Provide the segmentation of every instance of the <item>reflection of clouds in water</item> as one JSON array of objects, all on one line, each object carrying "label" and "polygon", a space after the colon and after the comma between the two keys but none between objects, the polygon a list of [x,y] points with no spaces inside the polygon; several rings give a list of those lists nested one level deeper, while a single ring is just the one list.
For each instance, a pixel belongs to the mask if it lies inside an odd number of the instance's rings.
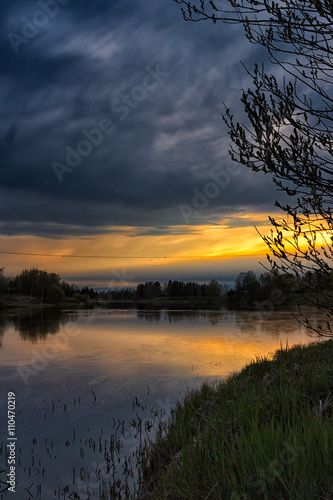
[{"label": "reflection of clouds in water", "polygon": [[[49,345],[58,345],[68,338],[68,354],[47,364],[41,375],[29,378],[32,382],[28,388],[19,379],[21,412],[20,424],[25,436],[21,443],[23,453],[19,496],[23,487],[43,482],[44,498],[51,498],[54,488],[72,484],[74,467],[74,484],[68,492],[72,492],[76,485],[82,489],[82,500],[87,487],[92,487],[92,493],[98,493],[96,477],[101,472],[101,482],[111,479],[106,466],[113,466],[110,456],[111,435],[122,441],[119,454],[115,453],[114,465],[122,471],[127,462],[125,457],[130,455],[134,473],[135,456],[141,429],[143,438],[147,428],[153,436],[160,418],[163,424],[167,422],[171,407],[187,388],[198,388],[204,380],[219,380],[233,371],[238,371],[248,360],[279,348],[279,341],[272,340],[273,325],[284,332],[293,326],[296,333],[297,323],[289,321],[288,312],[272,311],[259,315],[253,311],[142,311],[134,312],[101,310],[60,313],[50,310],[27,312],[19,319],[17,314],[0,318],[0,332],[5,325],[26,331],[25,336],[13,335],[12,343],[8,342],[1,351],[8,366],[4,367],[9,374],[16,362],[31,362],[31,353],[38,350],[40,354]],[[38,442],[33,446],[35,455],[45,469],[45,477],[33,469],[28,477],[31,443],[27,441],[30,436],[38,438]],[[32,324],[36,324],[42,341],[38,349],[27,342]],[[255,344],[258,331],[267,333],[261,344]],[[81,480],[80,465],[91,474],[91,481],[87,475]],[[74,322],[80,335],[69,335]],[[51,335],[63,322],[64,326],[55,336]],[[50,458],[48,448],[53,443],[53,454]],[[141,420],[129,425],[138,415]],[[105,448],[109,457],[104,457]]]},{"label": "reflection of clouds in water", "polygon": [[[206,321],[213,327],[217,325],[224,326],[233,325],[237,328],[232,328],[232,335],[235,339],[241,334],[242,338],[266,335],[278,340],[279,336],[288,334],[293,335],[300,334],[304,329],[304,325],[301,324],[302,318],[296,310],[292,311],[254,309],[250,310],[224,309],[219,311],[181,310],[136,310],[136,319],[154,323],[194,323],[200,320]],[[42,309],[38,310],[29,310],[18,313],[0,315],[0,347],[2,342],[2,338],[7,327],[14,327],[22,339],[34,343],[46,339],[48,335],[56,335],[66,324],[70,330],[71,325],[78,327],[78,322],[83,320],[85,324],[92,323],[96,316],[96,310],[62,312],[54,309]],[[326,317],[322,312],[307,308],[306,315],[310,321],[311,325],[315,328],[325,325]],[[98,315],[109,315],[110,311],[98,311]],[[309,330],[308,334],[316,338],[315,333]],[[124,311],[125,316],[129,311]]]}]

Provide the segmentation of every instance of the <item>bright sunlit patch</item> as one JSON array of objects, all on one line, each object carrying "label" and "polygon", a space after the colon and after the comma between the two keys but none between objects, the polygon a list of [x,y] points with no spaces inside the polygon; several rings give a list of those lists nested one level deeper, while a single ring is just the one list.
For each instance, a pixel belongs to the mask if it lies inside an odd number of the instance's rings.
[{"label": "bright sunlit patch", "polygon": [[[55,239],[32,236],[14,236],[2,238],[1,252],[21,252],[35,254],[49,254],[57,256],[40,256],[2,255],[2,264],[5,268],[6,275],[15,275],[25,268],[36,267],[65,276],[78,276],[96,273],[100,275],[110,276],[115,269],[128,269],[131,275],[141,275],[143,270],[153,266],[156,271],[156,280],[160,269],[165,276],[169,267],[191,270],[197,272],[210,267],[209,262],[214,259],[222,261],[237,257],[244,259],[251,256],[263,256],[267,251],[267,247],[260,237],[254,225],[265,235],[271,227],[265,214],[244,214],[237,217],[228,217],[213,225],[181,226],[169,227],[156,233],[156,228],[117,227],[110,228],[110,233],[106,234],[71,237]],[[242,265],[240,260],[238,269],[242,270]]]}]

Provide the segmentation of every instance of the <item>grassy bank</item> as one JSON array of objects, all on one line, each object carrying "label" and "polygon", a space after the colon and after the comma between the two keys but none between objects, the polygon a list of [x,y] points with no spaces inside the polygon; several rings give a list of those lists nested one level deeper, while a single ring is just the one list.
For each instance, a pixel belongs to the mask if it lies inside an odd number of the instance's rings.
[{"label": "grassy bank", "polygon": [[33,297],[23,294],[2,294],[0,297],[0,310],[13,309],[29,309],[54,308],[62,309],[73,308],[84,308],[88,306],[83,302],[75,298],[66,298],[61,302],[53,303],[53,304],[43,302],[37,298]]},{"label": "grassy bank", "polygon": [[333,499],[333,340],[304,347],[300,346],[278,351],[272,360],[261,358],[249,364],[239,373],[232,376],[215,389],[205,384],[199,391],[190,393],[184,402],[175,408],[165,436],[161,432],[153,444],[147,447],[142,469],[144,481],[142,499],[226,500],[285,499],[311,500],[318,499]]}]

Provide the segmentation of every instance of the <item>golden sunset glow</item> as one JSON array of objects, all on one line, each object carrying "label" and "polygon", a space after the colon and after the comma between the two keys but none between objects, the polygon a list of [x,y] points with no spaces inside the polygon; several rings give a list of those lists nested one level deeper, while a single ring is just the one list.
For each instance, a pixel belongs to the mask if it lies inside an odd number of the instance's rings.
[{"label": "golden sunset glow", "polygon": [[[101,272],[105,271],[106,275],[114,268],[139,269],[150,265],[163,269],[171,264],[178,265],[191,266],[191,261],[208,261],[212,259],[220,259],[227,260],[234,257],[261,256],[265,255],[267,249],[255,228],[255,223],[262,233],[270,229],[269,222],[264,214],[249,214],[234,218],[229,217],[215,225],[187,226],[180,226],[168,228],[168,234],[154,235],[145,234],[140,235],[141,228],[133,227],[112,227],[109,234],[80,237],[72,237],[64,239],[50,239],[31,236],[16,236],[1,238],[1,251],[36,254],[56,254],[57,256],[50,256],[2,255],[2,264],[5,268],[7,274],[14,274],[27,267],[36,267],[61,274],[61,276],[81,274],[88,270],[92,272]],[[142,228],[142,232],[149,233],[149,228]],[[94,256],[102,258],[85,258],[84,256]],[[83,256],[73,258],[69,256]]]},{"label": "golden sunset glow", "polygon": [[[83,318],[77,323],[77,329],[67,333],[68,342],[50,337],[40,342],[41,353],[44,347],[56,345],[63,359],[68,360],[73,359],[79,352],[82,359],[89,359],[92,351],[91,341],[91,329],[93,324],[94,339],[93,346],[94,352],[103,353],[98,362],[98,369],[103,371],[105,375],[113,377],[121,374],[128,377],[139,377],[154,370],[180,377],[185,376],[219,377],[225,376],[232,371],[238,370],[257,355],[268,355],[280,347],[280,341],[284,344],[288,341],[296,343],[303,341],[305,336],[303,328],[296,324],[285,333],[283,322],[278,334],[273,335],[279,324],[278,320],[273,330],[267,316],[268,328],[265,332],[265,323],[261,317],[259,321],[252,317],[253,332],[243,331],[238,326],[249,319],[246,312],[230,313],[226,324],[220,315],[216,312],[216,332],[208,320],[201,320],[195,326],[190,322],[182,323],[181,333],[176,329],[170,329],[170,323],[161,320],[157,322],[137,321],[137,314],[127,313],[123,314],[106,312],[98,312],[99,321],[86,324]],[[9,357],[16,355],[19,336],[12,329],[12,336],[6,346]],[[34,345],[28,346],[20,355],[19,364],[28,364],[33,357]],[[129,316],[135,321],[128,321]],[[261,342],[265,335],[265,343]]]}]

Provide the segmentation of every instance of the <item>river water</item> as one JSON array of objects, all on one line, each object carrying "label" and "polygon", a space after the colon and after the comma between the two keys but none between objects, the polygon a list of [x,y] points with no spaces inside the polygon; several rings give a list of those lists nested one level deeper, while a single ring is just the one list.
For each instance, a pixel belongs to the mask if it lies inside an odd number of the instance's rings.
[{"label": "river water", "polygon": [[[140,440],[153,435],[158,426],[166,424],[172,404],[184,397],[187,391],[197,388],[205,381],[215,383],[241,368],[253,358],[273,353],[282,345],[313,341],[289,311],[174,311],[108,310],[102,309],[76,312],[28,311],[23,314],[6,314],[0,317],[0,377],[1,381],[0,426],[1,430],[0,483],[1,498],[33,499],[110,499],[110,487],[125,492],[126,484],[133,488],[137,480],[135,464]],[[9,392],[15,393],[15,429],[12,437],[8,433],[8,412],[7,401]],[[15,495],[6,489],[11,458],[15,460]]]}]

